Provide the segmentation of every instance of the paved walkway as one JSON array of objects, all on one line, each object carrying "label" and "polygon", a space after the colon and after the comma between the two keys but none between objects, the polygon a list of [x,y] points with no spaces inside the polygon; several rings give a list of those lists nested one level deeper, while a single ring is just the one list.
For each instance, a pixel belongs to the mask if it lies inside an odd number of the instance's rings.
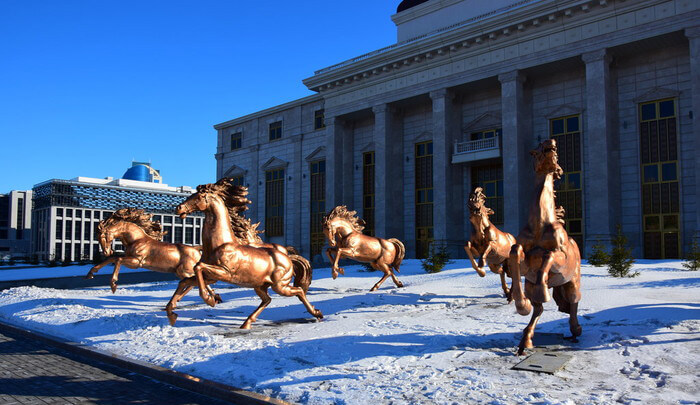
[{"label": "paved walkway", "polygon": [[231,403],[184,390],[120,368],[84,358],[36,340],[6,332],[0,332],[0,404],[161,404],[176,405],[193,404],[222,405]]}]

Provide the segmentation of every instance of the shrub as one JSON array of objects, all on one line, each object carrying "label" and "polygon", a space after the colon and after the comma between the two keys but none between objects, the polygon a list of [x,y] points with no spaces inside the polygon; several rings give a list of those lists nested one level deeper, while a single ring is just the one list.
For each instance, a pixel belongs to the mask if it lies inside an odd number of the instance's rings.
[{"label": "shrub", "polygon": [[450,263],[450,257],[448,252],[446,246],[442,245],[436,248],[434,244],[430,245],[429,255],[425,260],[421,260],[421,264],[424,270],[429,273],[435,273],[440,272],[444,268],[446,264]]},{"label": "shrub", "polygon": [[607,264],[610,260],[610,256],[607,250],[607,246],[598,240],[595,244],[592,245],[592,251],[588,258],[588,263],[596,267],[601,267]]},{"label": "shrub", "polygon": [[691,249],[686,253],[686,260],[682,264],[685,269],[692,271],[696,271],[700,269],[700,246],[697,240],[694,240],[691,245]]},{"label": "shrub", "polygon": [[638,272],[630,273],[630,270],[635,261],[632,257],[631,252],[627,245],[627,238],[622,232],[622,227],[618,223],[617,228],[617,233],[612,242],[613,246],[608,264],[608,270],[609,274],[615,277],[634,277],[640,274]]}]

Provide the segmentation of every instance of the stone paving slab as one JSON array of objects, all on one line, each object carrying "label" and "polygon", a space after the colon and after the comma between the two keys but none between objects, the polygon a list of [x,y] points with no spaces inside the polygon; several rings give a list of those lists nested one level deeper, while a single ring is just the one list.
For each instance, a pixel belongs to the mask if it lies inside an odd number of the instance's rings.
[{"label": "stone paving slab", "polygon": [[0,323],[0,404],[101,404],[165,404],[180,405],[199,404],[214,405],[237,404],[287,404],[282,401],[145,363],[127,359],[52,337]]}]

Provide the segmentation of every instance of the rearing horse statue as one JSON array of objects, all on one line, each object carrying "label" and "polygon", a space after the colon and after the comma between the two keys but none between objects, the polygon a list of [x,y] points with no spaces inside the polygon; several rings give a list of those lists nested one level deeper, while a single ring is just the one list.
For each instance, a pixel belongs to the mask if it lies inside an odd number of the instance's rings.
[{"label": "rearing horse statue", "polygon": [[[536,324],[543,311],[543,303],[550,300],[549,289],[553,287],[553,296],[559,310],[570,315],[569,324],[572,335],[569,339],[576,341],[582,330],[577,318],[578,303],[581,299],[580,284],[581,280],[580,267],[580,251],[574,239],[569,237],[564,227],[563,208],[555,206],[554,180],[561,177],[563,170],[558,164],[556,140],[549,139],[541,143],[531,154],[534,158],[534,167],[536,175],[534,196],[529,211],[528,222],[516,239],[517,243],[511,249],[509,260],[509,270],[513,279],[512,292],[518,314],[527,315],[534,308],[531,320],[525,329],[519,345],[518,354],[522,355],[525,349],[533,347],[532,340]],[[520,275],[525,276],[524,294],[520,282]]]},{"label": "rearing horse statue", "polygon": [[356,217],[356,211],[348,211],[346,206],[336,206],[323,220],[324,232],[330,247],[325,251],[331,262],[333,279],[337,279],[338,273],[344,274],[344,270],[338,267],[339,260],[343,257],[348,257],[360,262],[369,263],[374,269],[383,271],[384,275],[369,291],[376,291],[387,278],[391,277],[397,287],[404,287],[393,271],[398,272],[405,253],[404,243],[397,239],[383,239],[363,234],[364,221]]},{"label": "rearing horse statue", "polygon": [[[119,270],[122,264],[130,268],[142,268],[165,273],[173,273],[180,279],[185,279],[194,276],[194,267],[201,257],[201,248],[177,243],[169,243],[160,241],[166,232],[162,231],[160,224],[151,220],[151,215],[141,209],[125,208],[116,211],[108,218],[97,224],[98,240],[104,254],[108,256],[106,260],[90,269],[85,278],[92,279],[97,271],[110,263],[115,263],[110,285],[112,292],[116,292]],[[114,256],[111,245],[114,239],[119,239],[125,247],[125,256]],[[221,303],[221,299],[207,284],[206,289]],[[190,291],[186,290],[183,295]]]},{"label": "rearing horse statue", "polygon": [[[485,206],[486,198],[481,187],[476,187],[469,197],[468,205],[472,230],[470,241],[467,241],[464,247],[473,267],[480,276],[484,277],[486,273],[483,269],[485,262],[493,272],[500,275],[503,292],[509,303],[512,300],[510,290],[507,285],[505,277],[508,272],[507,260],[510,254],[511,247],[517,242],[511,233],[501,231],[489,221],[489,215],[493,214],[492,210]],[[479,256],[478,265],[473,257]]]},{"label": "rearing horse statue", "polygon": [[[285,254],[271,244],[249,245],[234,235],[232,224],[233,219],[247,208],[249,201],[246,197],[248,193],[246,187],[234,185],[231,178],[223,178],[215,183],[197,186],[197,191],[176,208],[176,212],[182,217],[197,210],[205,213],[203,236],[203,252],[201,261],[193,268],[197,278],[181,280],[178,290],[183,290],[193,282],[199,285],[201,298],[210,306],[215,306],[216,300],[206,289],[206,283],[213,280],[226,282],[244,287],[253,288],[262,301],[258,308],[241,325],[241,329],[249,329],[258,316],[271,301],[267,288],[285,296],[297,296],[305,306],[308,312],[318,319],[322,319],[322,312],[311,305],[306,297],[311,280],[311,267],[306,259],[300,256]],[[169,313],[170,322],[175,323],[176,315]]]}]

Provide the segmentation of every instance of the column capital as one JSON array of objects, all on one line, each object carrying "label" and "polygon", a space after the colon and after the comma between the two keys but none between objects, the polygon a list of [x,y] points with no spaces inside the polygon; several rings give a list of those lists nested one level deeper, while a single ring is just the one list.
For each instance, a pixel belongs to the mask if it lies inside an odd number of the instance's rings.
[{"label": "column capital", "polygon": [[374,114],[386,113],[390,111],[390,108],[388,104],[384,103],[381,104],[373,105],[372,110]]},{"label": "column capital", "polygon": [[700,38],[700,26],[695,26],[697,27],[686,28],[684,31],[685,36],[688,38],[694,39],[696,38]]},{"label": "column capital", "polygon": [[589,52],[581,54],[581,59],[582,57],[583,62],[587,64],[599,61],[603,61],[607,63],[611,63],[612,57],[607,51],[607,49],[600,49],[598,50]]},{"label": "column capital", "polygon": [[429,92],[429,95],[432,100],[444,98],[451,100],[455,97],[454,93],[446,88],[444,88],[435,90]]},{"label": "column capital", "polygon": [[498,76],[498,80],[502,83],[516,81],[520,83],[524,82],[526,78],[522,73],[520,70],[515,70],[508,72],[499,74]]}]

